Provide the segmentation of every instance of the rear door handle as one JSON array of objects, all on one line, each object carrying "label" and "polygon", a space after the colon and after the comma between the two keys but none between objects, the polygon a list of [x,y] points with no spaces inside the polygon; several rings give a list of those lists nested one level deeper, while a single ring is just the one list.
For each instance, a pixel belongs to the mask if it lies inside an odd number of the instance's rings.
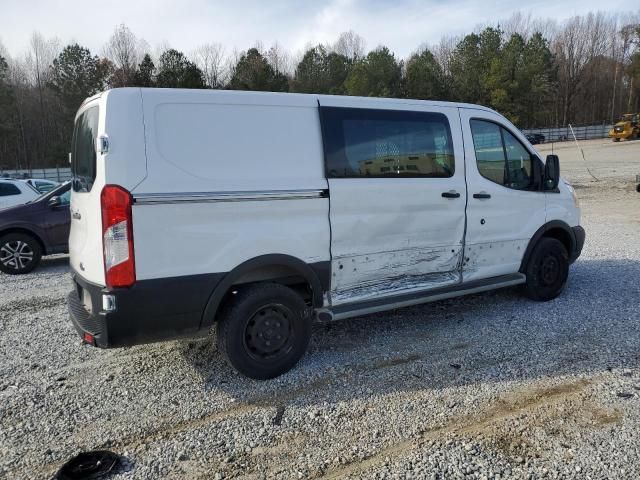
[{"label": "rear door handle", "polygon": [[442,193],[442,197],[447,198],[458,198],[460,197],[460,193],[454,191],[450,191],[448,192],[444,192]]},{"label": "rear door handle", "polygon": [[480,199],[487,199],[491,198],[491,195],[487,193],[475,193],[474,195],[473,193],[473,198]]}]

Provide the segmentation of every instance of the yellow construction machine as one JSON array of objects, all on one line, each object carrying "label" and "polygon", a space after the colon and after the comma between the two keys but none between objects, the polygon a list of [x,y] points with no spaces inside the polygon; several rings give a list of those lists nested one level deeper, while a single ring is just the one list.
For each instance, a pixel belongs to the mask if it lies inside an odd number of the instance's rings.
[{"label": "yellow construction machine", "polygon": [[640,114],[636,113],[632,114],[624,114],[618,122],[613,126],[609,132],[609,135],[615,143],[623,139],[636,139],[640,137]]}]

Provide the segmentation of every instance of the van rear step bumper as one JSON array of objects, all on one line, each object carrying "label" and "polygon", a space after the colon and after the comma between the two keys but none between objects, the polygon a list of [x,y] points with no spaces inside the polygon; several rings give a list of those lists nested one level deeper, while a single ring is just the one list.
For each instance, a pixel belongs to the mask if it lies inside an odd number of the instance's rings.
[{"label": "van rear step bumper", "polygon": [[[71,321],[82,338],[86,340],[85,334],[89,334],[93,339],[92,344],[101,348],[113,348],[206,334],[209,329],[202,329],[202,317],[206,303],[220,277],[203,275],[139,281],[130,288],[124,289],[108,289],[85,280],[74,270],[72,276],[75,288],[68,296],[68,310]],[[115,310],[106,312],[103,308],[103,295],[111,295],[115,300]]]}]

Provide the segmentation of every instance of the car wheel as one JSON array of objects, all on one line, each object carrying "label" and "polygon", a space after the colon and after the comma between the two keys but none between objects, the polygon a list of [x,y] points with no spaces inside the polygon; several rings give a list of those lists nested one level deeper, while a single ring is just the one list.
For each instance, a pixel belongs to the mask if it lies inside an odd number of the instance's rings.
[{"label": "car wheel", "polygon": [[534,248],[525,270],[526,278],[526,282],[524,287],[525,293],[529,298],[538,301],[548,301],[557,297],[565,288],[568,276],[569,264],[569,256],[566,248],[559,240],[552,238],[542,238]]},{"label": "car wheel", "polygon": [[4,235],[0,239],[0,271],[9,274],[24,274],[30,272],[39,264],[42,254],[42,250],[38,241],[33,237],[27,234],[17,233]]},{"label": "car wheel", "polygon": [[285,286],[273,283],[263,283],[240,288],[228,301],[221,312],[217,327],[217,346],[234,369],[252,379],[268,379],[276,377],[288,371],[296,364],[306,351],[311,335],[311,310],[296,292]]}]

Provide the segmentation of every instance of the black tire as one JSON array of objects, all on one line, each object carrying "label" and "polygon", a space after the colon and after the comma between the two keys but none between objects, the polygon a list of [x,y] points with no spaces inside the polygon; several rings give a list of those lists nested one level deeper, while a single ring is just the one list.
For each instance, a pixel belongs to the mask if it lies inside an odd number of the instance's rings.
[{"label": "black tire", "polygon": [[311,336],[311,310],[297,293],[285,286],[273,283],[263,283],[244,287],[231,297],[220,312],[217,328],[217,345],[232,367],[247,377],[263,380],[276,377],[290,370],[305,353]]},{"label": "black tire", "polygon": [[39,242],[31,235],[20,233],[12,233],[0,237],[0,271],[13,275],[29,273],[39,264],[42,254],[42,249]]},{"label": "black tire", "polygon": [[566,248],[559,240],[552,238],[542,238],[534,248],[525,270],[526,277],[526,282],[524,287],[525,295],[533,300],[540,301],[548,301],[557,297],[564,289],[567,282],[569,267],[569,256]]}]

